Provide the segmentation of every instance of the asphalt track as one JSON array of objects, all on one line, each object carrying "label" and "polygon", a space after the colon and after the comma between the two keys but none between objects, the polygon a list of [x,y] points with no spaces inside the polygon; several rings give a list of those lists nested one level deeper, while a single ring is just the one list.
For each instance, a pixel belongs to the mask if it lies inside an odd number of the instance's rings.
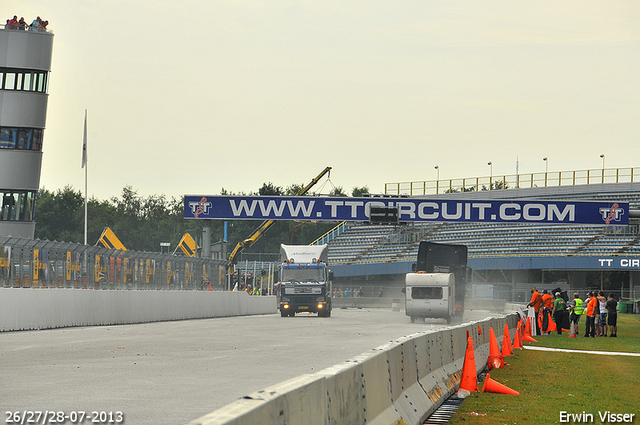
[{"label": "asphalt track", "polygon": [[[123,412],[126,425],[182,425],[253,392],[305,373],[312,373],[334,365],[401,336],[444,327],[444,320],[429,320],[425,323],[411,324],[405,313],[383,309],[335,309],[331,318],[298,315],[294,318],[281,318],[279,314],[112,326],[104,326],[0,333],[0,406],[3,422],[7,424],[8,411],[50,411]],[[496,314],[485,311],[467,311],[464,321],[477,320]]]}]

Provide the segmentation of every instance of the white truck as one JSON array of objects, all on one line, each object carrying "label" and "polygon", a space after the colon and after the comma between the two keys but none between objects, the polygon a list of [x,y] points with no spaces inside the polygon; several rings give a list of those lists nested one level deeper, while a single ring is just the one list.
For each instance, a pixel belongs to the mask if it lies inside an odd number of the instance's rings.
[{"label": "white truck", "polygon": [[321,317],[330,317],[331,311],[332,280],[333,276],[327,265],[328,248],[326,244],[313,246],[303,245],[289,245],[281,244],[281,262],[277,290],[278,307],[282,317],[292,317],[299,312],[311,312],[316,313]]},{"label": "white truck", "polygon": [[419,246],[417,263],[413,265],[413,272],[405,275],[405,313],[411,318],[411,322],[415,322],[419,318],[444,318],[449,324],[454,316],[461,317],[464,311],[465,287],[471,276],[471,269],[467,267],[467,247],[463,245],[444,244],[422,241]]}]

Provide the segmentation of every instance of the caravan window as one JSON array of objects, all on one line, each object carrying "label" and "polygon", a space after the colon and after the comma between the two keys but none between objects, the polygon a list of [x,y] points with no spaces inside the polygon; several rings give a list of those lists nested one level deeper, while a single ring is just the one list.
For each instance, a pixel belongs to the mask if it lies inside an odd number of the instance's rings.
[{"label": "caravan window", "polygon": [[443,299],[443,287],[414,287],[411,292],[412,296],[412,299]]}]

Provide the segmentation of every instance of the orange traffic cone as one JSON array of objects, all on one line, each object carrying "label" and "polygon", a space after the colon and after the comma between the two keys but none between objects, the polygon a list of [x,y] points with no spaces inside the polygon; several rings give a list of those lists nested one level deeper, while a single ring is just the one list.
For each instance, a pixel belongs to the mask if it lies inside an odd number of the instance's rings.
[{"label": "orange traffic cone", "polygon": [[523,349],[521,335],[521,329],[520,324],[519,324],[516,330],[514,338],[513,348],[516,349]]},{"label": "orange traffic cone", "polygon": [[490,327],[490,354],[488,358],[488,369],[490,370],[496,368],[504,368],[504,360],[499,348],[494,332],[492,327]]},{"label": "orange traffic cone", "polygon": [[526,322],[525,332],[524,335],[522,339],[523,343],[524,341],[533,342],[537,342],[531,335],[531,323],[528,319]]},{"label": "orange traffic cone", "polygon": [[570,332],[569,337],[571,338],[575,338],[577,337],[576,332],[576,327],[575,327],[573,322],[571,322],[570,325]]},{"label": "orange traffic cone", "polygon": [[513,355],[513,348],[511,342],[508,326],[505,322],[504,334],[503,336],[502,357],[504,358]]},{"label": "orange traffic cone", "polygon": [[459,388],[459,392],[461,390],[469,392],[478,392],[477,380],[477,376],[475,358],[472,338],[468,337],[467,340],[467,344],[465,356],[462,371],[462,376]]},{"label": "orange traffic cone", "polygon": [[490,392],[502,394],[520,395],[520,393],[504,385],[499,383],[494,380],[490,379],[490,374],[487,374],[484,383],[482,392]]}]

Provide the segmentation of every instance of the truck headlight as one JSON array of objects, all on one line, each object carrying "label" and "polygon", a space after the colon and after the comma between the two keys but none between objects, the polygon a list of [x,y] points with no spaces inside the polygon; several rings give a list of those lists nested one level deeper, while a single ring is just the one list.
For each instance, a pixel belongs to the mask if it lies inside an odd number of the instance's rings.
[{"label": "truck headlight", "polygon": [[284,304],[283,307],[284,309],[288,309],[289,307],[289,305],[288,304]]},{"label": "truck headlight", "polygon": [[318,303],[317,308],[320,309],[324,308],[324,305],[322,303]]}]

